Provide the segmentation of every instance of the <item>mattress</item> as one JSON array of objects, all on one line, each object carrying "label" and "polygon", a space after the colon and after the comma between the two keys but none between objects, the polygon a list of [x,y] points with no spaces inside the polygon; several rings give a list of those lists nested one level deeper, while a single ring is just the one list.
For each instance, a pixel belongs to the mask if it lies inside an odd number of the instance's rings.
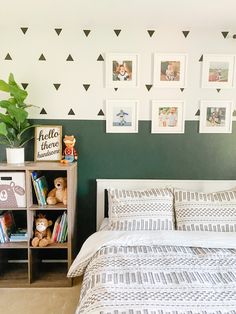
[{"label": "mattress", "polygon": [[84,275],[79,304],[75,314],[89,313],[112,314],[236,314],[236,237],[235,233],[167,231],[140,231],[136,232],[118,231],[99,231],[90,237],[84,244],[68,273],[69,277]]}]

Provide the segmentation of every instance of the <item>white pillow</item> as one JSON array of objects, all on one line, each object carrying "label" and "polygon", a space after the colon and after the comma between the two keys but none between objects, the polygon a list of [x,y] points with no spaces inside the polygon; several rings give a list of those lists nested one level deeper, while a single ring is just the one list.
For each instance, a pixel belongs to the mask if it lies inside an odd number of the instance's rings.
[{"label": "white pillow", "polygon": [[130,190],[112,189],[108,190],[109,214],[109,229],[112,230],[173,230],[174,228],[173,192],[166,188],[151,188],[153,189],[141,190]]},{"label": "white pillow", "polygon": [[205,231],[228,232],[236,231],[236,190],[223,191],[208,193],[189,191],[176,189],[174,192],[176,224],[177,230],[196,231]]}]

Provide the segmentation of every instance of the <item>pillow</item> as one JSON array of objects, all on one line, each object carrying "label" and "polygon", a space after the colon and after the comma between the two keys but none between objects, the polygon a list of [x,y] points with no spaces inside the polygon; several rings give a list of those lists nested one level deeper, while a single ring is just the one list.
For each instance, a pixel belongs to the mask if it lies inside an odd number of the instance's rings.
[{"label": "pillow", "polygon": [[173,230],[174,228],[173,192],[166,188],[151,188],[153,189],[141,190],[130,190],[112,189],[108,190],[109,218],[109,230]]},{"label": "pillow", "polygon": [[175,202],[175,211],[177,230],[196,231],[205,231],[228,232],[236,231],[236,190],[223,191],[210,193],[196,192],[192,191],[178,190],[174,190]]}]

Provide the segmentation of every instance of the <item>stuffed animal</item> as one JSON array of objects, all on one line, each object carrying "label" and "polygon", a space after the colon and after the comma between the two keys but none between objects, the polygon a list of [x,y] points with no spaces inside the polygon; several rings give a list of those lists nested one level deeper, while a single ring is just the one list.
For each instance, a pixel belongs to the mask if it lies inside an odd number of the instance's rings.
[{"label": "stuffed animal", "polygon": [[35,228],[34,237],[32,240],[32,246],[35,247],[45,247],[49,244],[51,243],[51,231],[49,227],[52,225],[52,221],[47,219],[46,219],[45,215],[39,213],[38,218],[35,219]]},{"label": "stuffed animal", "polygon": [[52,205],[54,205],[60,202],[61,202],[65,205],[67,205],[67,178],[63,177],[59,177],[54,180],[55,189],[54,187],[48,194],[47,197],[47,204]]},{"label": "stuffed animal", "polygon": [[74,147],[76,140],[74,136],[73,135],[69,136],[65,135],[63,141],[66,147],[63,152],[62,157],[61,163],[65,163],[65,164],[70,162],[77,161],[78,158],[76,150]]}]

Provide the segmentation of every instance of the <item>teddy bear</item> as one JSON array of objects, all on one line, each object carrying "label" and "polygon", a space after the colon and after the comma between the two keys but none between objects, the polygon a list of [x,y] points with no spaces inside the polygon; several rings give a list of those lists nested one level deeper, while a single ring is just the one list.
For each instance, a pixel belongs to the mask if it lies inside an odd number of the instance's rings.
[{"label": "teddy bear", "polygon": [[31,242],[33,247],[45,247],[49,244],[51,243],[51,231],[49,227],[52,225],[52,221],[47,219],[46,219],[45,215],[41,214],[39,214],[37,218],[35,220],[35,226],[34,237]]},{"label": "teddy bear", "polygon": [[63,141],[66,147],[63,152],[61,163],[67,164],[68,163],[75,161],[77,161],[78,158],[76,150],[74,147],[76,140],[74,136],[75,135],[67,136],[69,135],[65,135]]},{"label": "teddy bear", "polygon": [[54,188],[48,193],[47,198],[47,204],[50,205],[54,205],[60,202],[61,202],[65,205],[67,205],[67,178],[63,177],[59,177],[54,180],[54,184],[55,188]]}]

